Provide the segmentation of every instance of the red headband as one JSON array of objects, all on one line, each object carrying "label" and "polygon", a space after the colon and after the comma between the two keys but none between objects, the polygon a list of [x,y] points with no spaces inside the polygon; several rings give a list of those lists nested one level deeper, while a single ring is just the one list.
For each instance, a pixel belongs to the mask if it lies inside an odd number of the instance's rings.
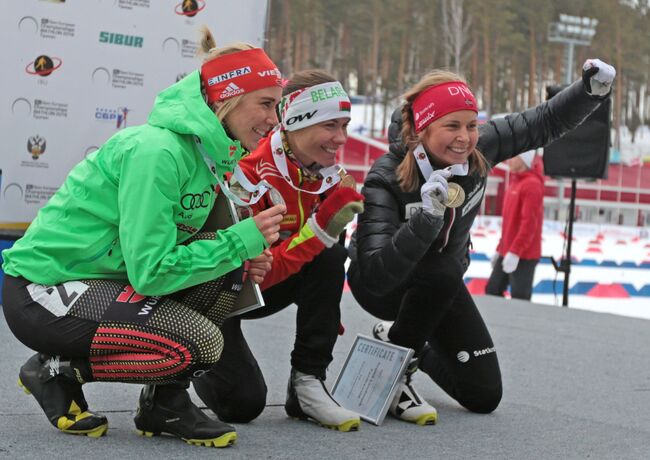
[{"label": "red headband", "polygon": [[471,110],[478,113],[476,100],[470,89],[465,83],[458,81],[454,81],[433,86],[427,89],[418,95],[413,102],[411,108],[415,124],[416,133],[420,132],[433,121],[447,114],[462,110]]},{"label": "red headband", "polygon": [[281,74],[275,65],[261,48],[254,48],[220,56],[203,64],[200,71],[202,80],[207,94],[209,104],[267,87],[281,86]]}]

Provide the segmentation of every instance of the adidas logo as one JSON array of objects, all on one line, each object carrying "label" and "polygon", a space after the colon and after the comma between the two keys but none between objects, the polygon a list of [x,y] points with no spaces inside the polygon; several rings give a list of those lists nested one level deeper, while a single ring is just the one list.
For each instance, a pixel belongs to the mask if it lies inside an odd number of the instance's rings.
[{"label": "adidas logo", "polygon": [[235,96],[244,92],[245,91],[235,84],[236,83],[230,82],[226,87],[219,97],[223,99]]}]

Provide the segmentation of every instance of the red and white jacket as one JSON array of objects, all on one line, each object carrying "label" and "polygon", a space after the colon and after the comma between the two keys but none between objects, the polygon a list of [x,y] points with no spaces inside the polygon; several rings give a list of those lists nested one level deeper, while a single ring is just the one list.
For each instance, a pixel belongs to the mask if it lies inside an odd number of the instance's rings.
[{"label": "red and white jacket", "polygon": [[496,251],[504,257],[507,252],[511,252],[523,259],[539,259],[541,255],[541,250],[543,215],[544,180],[541,171],[541,164],[537,161],[530,170],[517,174],[510,175],[513,182],[506,191],[504,200],[501,238]]},{"label": "red and white jacket", "polygon": [[[275,166],[270,140],[272,136],[267,136],[251,154],[243,158],[238,164],[245,176],[254,184],[264,179],[281,194],[285,202],[287,210],[280,227],[280,239],[270,248],[273,256],[272,268],[266,275],[264,281],[259,287],[264,290],[283,281],[292,275],[300,271],[303,265],[309,262],[326,247],[305,223],[322,200],[332,192],[335,188],[330,189],[319,195],[308,193],[295,189],[289,185]],[[305,178],[299,166],[288,158],[287,165],[293,183],[301,189],[311,191],[317,191],[321,186],[323,180],[314,180]],[[258,202],[251,206],[254,215],[274,205],[270,198],[270,193],[266,193]]]}]

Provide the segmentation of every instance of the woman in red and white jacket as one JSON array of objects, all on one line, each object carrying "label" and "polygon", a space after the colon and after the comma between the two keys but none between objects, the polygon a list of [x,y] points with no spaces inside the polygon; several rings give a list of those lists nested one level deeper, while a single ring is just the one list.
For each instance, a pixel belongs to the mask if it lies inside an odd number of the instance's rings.
[{"label": "woman in red and white jacket", "polygon": [[360,424],[359,415],[339,406],[332,398],[323,383],[339,330],[340,320],[340,303],[345,275],[346,248],[338,242],[346,226],[363,208],[363,196],[356,192],[354,181],[335,164],[336,151],[347,141],[347,128],[350,118],[350,101],[341,84],[320,69],[295,73],[285,87],[279,108],[281,123],[251,154],[243,159],[230,181],[232,190],[250,205],[238,210],[246,214],[254,214],[280,203],[286,204],[287,211],[280,226],[280,240],[265,252],[266,260],[258,259],[248,267],[248,274],[262,289],[265,307],[228,320],[223,324],[224,350],[221,360],[207,373],[194,382],[197,394],[221,419],[233,422],[247,422],[257,417],[265,407],[267,390],[262,373],[241,331],[241,319],[253,319],[271,315],[292,304],[297,304],[296,338],[291,356],[292,367],[285,409],[289,416],[304,419],[310,418],[327,427],[345,431],[357,430]]},{"label": "woman in red and white jacket", "polygon": [[501,296],[510,284],[512,298],[530,300],[536,266],[541,256],[543,213],[544,180],[539,162],[535,162],[535,150],[530,150],[508,160],[511,176],[511,183],[504,198],[502,233],[492,264],[493,269],[486,288],[486,294]]}]

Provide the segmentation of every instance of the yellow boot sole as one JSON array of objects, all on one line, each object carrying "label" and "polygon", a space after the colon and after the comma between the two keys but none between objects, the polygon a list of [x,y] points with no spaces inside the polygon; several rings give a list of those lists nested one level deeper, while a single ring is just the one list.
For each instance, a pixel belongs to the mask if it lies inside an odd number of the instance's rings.
[{"label": "yellow boot sole", "polygon": [[[230,432],[216,438],[208,439],[196,439],[180,438],[188,444],[199,446],[222,448],[228,447],[234,445],[237,439],[237,432]],[[160,433],[153,432],[136,429],[136,432],[140,435],[146,437],[151,437],[159,435]]]}]

